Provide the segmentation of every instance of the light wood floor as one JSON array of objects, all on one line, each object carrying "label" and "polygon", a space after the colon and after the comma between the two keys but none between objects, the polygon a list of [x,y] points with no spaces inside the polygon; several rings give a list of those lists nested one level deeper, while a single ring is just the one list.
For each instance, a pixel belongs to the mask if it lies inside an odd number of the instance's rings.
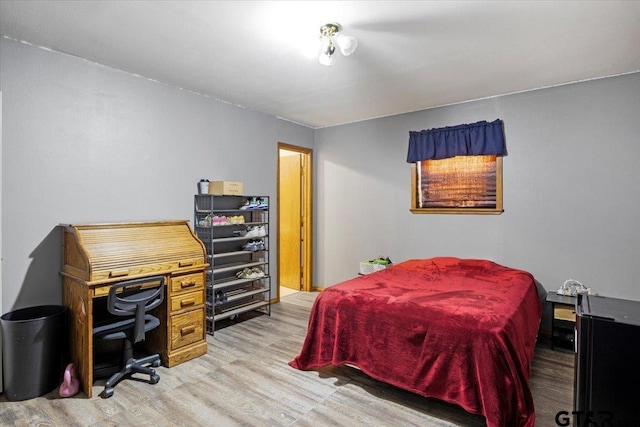
[{"label": "light wood floor", "polygon": [[285,287],[286,286],[280,286],[279,290],[280,294],[279,294],[281,298],[294,294],[301,291],[299,291]]},{"label": "light wood floor", "polygon": [[[0,426],[279,426],[485,426],[483,417],[469,414],[455,406],[416,395],[373,380],[354,368],[344,367],[304,372],[293,369],[287,364],[300,350],[305,335],[309,311],[316,294],[300,292],[286,297],[272,307],[272,315],[254,317],[216,331],[214,337],[208,336],[209,347],[208,354],[170,369],[158,367],[161,381],[154,386],[140,381],[125,380],[116,386],[114,396],[108,400],[100,398],[101,387],[95,384],[91,400],[82,394],[68,399],[60,399],[55,391],[41,397],[21,402],[9,402],[0,394]],[[557,352],[541,346],[534,359],[531,383],[537,414],[536,427],[556,426],[555,416],[558,411],[572,411],[573,355]]]}]

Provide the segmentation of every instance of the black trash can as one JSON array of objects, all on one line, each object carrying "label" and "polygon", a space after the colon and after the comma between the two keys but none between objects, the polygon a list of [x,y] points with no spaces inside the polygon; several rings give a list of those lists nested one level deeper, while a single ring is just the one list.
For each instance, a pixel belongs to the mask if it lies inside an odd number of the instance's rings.
[{"label": "black trash can", "polygon": [[3,366],[3,378],[4,390],[7,400],[12,401],[24,400],[40,396],[53,390],[61,383],[64,367],[64,355],[66,348],[66,307],[54,305],[43,305],[16,310],[5,314],[0,317],[2,332]]}]

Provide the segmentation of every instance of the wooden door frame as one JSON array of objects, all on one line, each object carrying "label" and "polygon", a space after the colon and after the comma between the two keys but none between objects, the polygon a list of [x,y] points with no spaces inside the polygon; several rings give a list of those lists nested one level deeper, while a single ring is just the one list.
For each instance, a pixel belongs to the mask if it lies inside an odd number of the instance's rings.
[{"label": "wooden door frame", "polygon": [[[278,142],[277,191],[278,200],[280,200],[280,150],[284,150],[297,152],[303,155],[305,160],[303,168],[303,181],[302,190],[303,194],[302,219],[304,225],[302,238],[303,240],[303,261],[302,272],[303,276],[301,290],[308,292],[312,290],[312,277],[313,270],[312,266],[313,254],[313,205],[312,178],[313,150],[308,148]],[[278,263],[277,291],[279,299],[280,253],[280,246],[281,242],[280,229],[280,203],[277,204],[278,216],[277,226],[278,246],[277,264]]]}]

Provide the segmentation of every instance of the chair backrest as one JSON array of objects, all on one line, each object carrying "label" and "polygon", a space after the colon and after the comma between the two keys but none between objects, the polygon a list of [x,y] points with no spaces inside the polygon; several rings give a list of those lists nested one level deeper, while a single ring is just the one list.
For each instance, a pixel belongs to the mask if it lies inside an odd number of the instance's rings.
[{"label": "chair backrest", "polygon": [[109,291],[107,306],[109,313],[119,316],[135,317],[134,335],[135,339],[134,342],[138,342],[144,340],[145,332],[145,313],[159,306],[164,299],[164,292],[165,280],[164,276],[154,276],[122,282],[112,285]]}]

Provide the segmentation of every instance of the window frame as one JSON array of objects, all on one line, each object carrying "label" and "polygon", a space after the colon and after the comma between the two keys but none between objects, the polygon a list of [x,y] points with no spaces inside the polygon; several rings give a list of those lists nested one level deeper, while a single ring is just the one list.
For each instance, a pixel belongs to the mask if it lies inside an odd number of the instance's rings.
[{"label": "window frame", "polygon": [[420,186],[418,182],[417,163],[411,163],[411,205],[410,212],[417,214],[467,214],[490,215],[498,215],[504,213],[503,204],[503,171],[502,156],[496,156],[496,208],[454,207],[439,208],[429,207],[419,207],[418,193]]}]

